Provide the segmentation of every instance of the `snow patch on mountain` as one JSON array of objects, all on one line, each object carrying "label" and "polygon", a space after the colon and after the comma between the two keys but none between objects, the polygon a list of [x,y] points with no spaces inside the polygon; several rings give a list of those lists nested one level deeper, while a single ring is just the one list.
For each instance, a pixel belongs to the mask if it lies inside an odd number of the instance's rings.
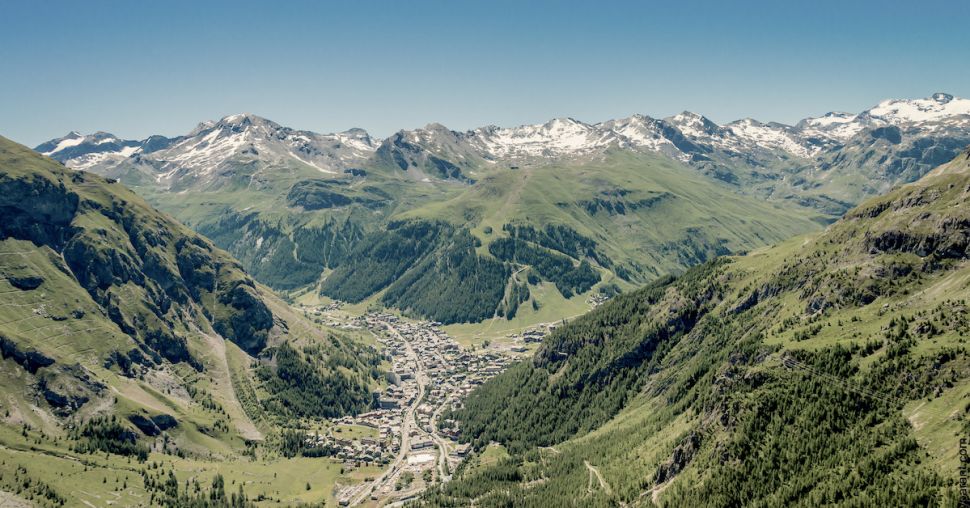
[{"label": "snow patch on mountain", "polygon": [[786,126],[765,124],[752,119],[744,119],[728,124],[727,128],[739,139],[758,147],[781,150],[802,157],[810,157],[817,152],[817,148],[806,146],[796,133],[791,132],[791,128]]},{"label": "snow patch on mountain", "polygon": [[962,115],[970,115],[970,100],[959,98],[943,93],[937,93],[928,98],[912,100],[885,100],[875,107],[867,111],[870,116],[884,121],[890,124],[897,125],[907,123],[936,121],[947,118]]},{"label": "snow patch on mountain", "polygon": [[685,111],[666,120],[675,126],[686,136],[697,139],[710,139],[716,137],[720,137],[719,126],[705,117],[696,113]]},{"label": "snow patch on mountain", "polygon": [[806,118],[797,124],[796,128],[801,130],[801,134],[805,137],[827,138],[839,141],[845,141],[856,135],[867,126],[868,122],[860,121],[860,115],[842,112],[830,112],[820,117]]},{"label": "snow patch on mountain", "polygon": [[634,146],[654,151],[679,151],[669,138],[665,136],[658,120],[640,114],[636,114],[628,118],[608,121],[601,124],[603,128],[610,129]]},{"label": "snow patch on mountain", "polygon": [[352,129],[338,134],[319,134],[308,131],[296,131],[255,115],[244,113],[226,116],[220,120],[200,123],[194,131],[182,141],[153,155],[153,159],[161,162],[161,170],[156,177],[157,182],[170,184],[183,177],[190,177],[196,180],[212,180],[232,161],[257,160],[266,165],[285,165],[289,161],[295,161],[323,173],[335,174],[346,167],[363,162],[377,149],[377,144],[363,129]]},{"label": "snow patch on mountain", "polygon": [[571,155],[586,152],[607,146],[618,141],[617,137],[611,133],[571,118],[557,118],[543,124],[525,125],[509,128],[503,128],[492,126],[477,129],[471,133],[472,142],[492,157],[513,159],[526,157]]},{"label": "snow patch on mountain", "polygon": [[62,151],[70,147],[76,146],[84,142],[85,138],[75,131],[73,131],[66,136],[58,141],[54,148],[42,154],[49,156]]},{"label": "snow patch on mountain", "polygon": [[456,178],[464,169],[474,172],[476,167],[526,159],[546,160],[561,158],[595,156],[612,147],[660,154],[686,163],[705,162],[717,157],[738,158],[764,163],[782,158],[814,159],[852,143],[866,143],[860,136],[875,128],[893,125],[918,135],[948,136],[970,130],[970,101],[940,92],[924,99],[887,100],[861,113],[832,112],[818,117],[807,117],[793,126],[773,122],[765,123],[750,118],[720,125],[702,115],[687,111],[661,120],[638,114],[629,117],[590,124],[571,118],[557,118],[544,123],[507,127],[487,126],[461,133],[435,123],[419,129],[401,131],[384,140],[375,140],[360,128],[332,134],[295,130],[249,113],[229,115],[219,120],[202,122],[187,136],[171,139],[158,136],[139,141],[124,140],[102,131],[85,137],[76,132],[40,145],[36,150],[75,168],[106,172],[106,168],[133,160],[143,164],[158,181],[172,184],[182,177],[213,179],[223,173],[230,174],[237,163],[256,164],[263,168],[301,164],[325,174],[340,174],[345,168],[360,167],[375,157],[403,170],[420,167],[431,172],[445,178]]}]

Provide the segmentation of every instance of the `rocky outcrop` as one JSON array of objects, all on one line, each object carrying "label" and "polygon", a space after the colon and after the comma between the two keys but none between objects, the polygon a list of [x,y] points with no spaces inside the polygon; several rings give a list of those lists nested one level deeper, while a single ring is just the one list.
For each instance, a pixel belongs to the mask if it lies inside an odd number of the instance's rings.
[{"label": "rocky outcrop", "polygon": [[273,315],[261,298],[250,281],[238,281],[232,289],[221,293],[219,297],[219,302],[228,306],[232,310],[227,315],[214,317],[213,326],[219,333],[227,337],[231,337],[235,343],[248,352],[255,355],[265,347],[268,336],[268,332],[273,325]]},{"label": "rocky outcrop", "polygon": [[[169,218],[151,209],[124,188],[87,173],[74,172],[5,141],[0,150],[9,168],[0,173],[0,239],[14,238],[50,248],[64,272],[73,277],[121,330],[141,345],[154,364],[164,359],[201,367],[188,350],[186,339],[178,330],[207,328],[206,319],[227,338],[255,355],[264,347],[274,319],[253,282],[230,257]],[[0,273],[17,289],[32,290],[42,286],[44,279],[32,273]],[[27,354],[7,346],[3,355],[13,355],[32,370],[44,365],[44,359],[29,359]],[[130,371],[131,358],[105,358],[120,365],[125,372]]]},{"label": "rocky outcrop", "polygon": [[898,252],[911,253],[921,257],[933,256],[943,259],[967,259],[970,255],[970,220],[964,219],[959,220],[945,219],[935,225],[932,230],[922,231],[899,229],[882,231],[868,236],[867,243],[872,253],[879,253]]},{"label": "rocky outcrop", "polygon": [[671,479],[687,467],[699,449],[701,444],[701,436],[696,432],[690,432],[682,442],[675,447],[669,459],[663,463],[659,465],[654,476],[654,480],[656,484],[661,484]]},{"label": "rocky outcrop", "polygon": [[0,217],[4,217],[0,224],[0,238],[16,238],[28,240],[40,245],[50,245],[56,248],[63,245],[70,233],[67,229],[77,212],[79,200],[77,194],[69,191],[64,184],[39,177],[18,179],[0,176]]},{"label": "rocky outcrop", "polygon": [[38,288],[44,281],[42,277],[29,275],[19,276],[12,276],[7,276],[7,281],[14,287],[21,290],[33,290]]},{"label": "rocky outcrop", "polygon": [[0,335],[0,354],[4,360],[10,358],[33,375],[41,368],[50,366],[54,364],[55,360],[36,350],[23,350],[10,338]]},{"label": "rocky outcrop", "polygon": [[128,420],[145,435],[151,437],[156,436],[169,429],[178,425],[178,421],[173,416],[166,414],[162,414],[151,416],[138,413],[128,415]]}]

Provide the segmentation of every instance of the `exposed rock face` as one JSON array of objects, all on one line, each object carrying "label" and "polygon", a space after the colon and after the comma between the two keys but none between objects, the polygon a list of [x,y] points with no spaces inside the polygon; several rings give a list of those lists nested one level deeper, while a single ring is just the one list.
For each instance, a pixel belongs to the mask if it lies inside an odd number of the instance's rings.
[{"label": "exposed rock face", "polygon": [[39,245],[61,246],[66,242],[67,228],[77,212],[79,199],[77,195],[68,191],[64,184],[40,178],[10,179],[5,177],[0,182],[0,215],[4,220],[0,222],[0,239],[9,237],[28,239]]},{"label": "exposed rock face", "polygon": [[14,341],[4,336],[0,335],[0,353],[3,359],[11,358],[25,369],[32,374],[36,373],[40,368],[50,366],[54,364],[55,360],[37,351],[32,350],[22,351]]},{"label": "exposed rock face", "polygon": [[220,302],[229,306],[236,311],[221,318],[215,318],[212,325],[220,334],[234,338],[234,342],[249,353],[256,354],[266,346],[267,332],[273,325],[273,315],[262,301],[256,291],[252,282],[247,280],[238,282],[233,289],[221,293],[219,297]]},{"label": "exposed rock face", "polygon": [[675,447],[670,458],[658,467],[654,479],[656,484],[661,484],[671,479],[686,467],[697,452],[700,447],[701,442],[700,435],[692,431],[680,444]]},{"label": "exposed rock face", "polygon": [[57,416],[66,417],[73,414],[90,400],[104,395],[106,388],[104,384],[97,380],[85,369],[76,363],[75,365],[55,367],[45,370],[38,376],[37,389]]},{"label": "exposed rock face", "polygon": [[918,232],[898,230],[881,232],[870,237],[868,242],[872,252],[903,252],[915,254],[921,257],[933,255],[945,259],[967,259],[970,255],[970,220],[943,220],[936,224],[934,228],[925,232]]},{"label": "exposed rock face", "polygon": [[94,379],[84,368],[77,364],[67,366],[59,364],[52,358],[37,350],[22,348],[10,338],[0,335],[0,358],[11,359],[23,368],[35,382],[31,387],[34,393],[45,400],[57,416],[69,416],[94,397],[100,396],[105,389],[104,384]]},{"label": "exposed rock face", "polygon": [[885,197],[865,204],[847,215],[846,221],[872,220],[873,224],[865,228],[861,233],[864,247],[869,254],[888,253],[908,253],[924,258],[930,257],[937,260],[956,259],[967,259],[970,255],[970,212],[963,204],[970,194],[963,178],[966,168],[966,161],[970,159],[970,151],[965,151],[950,164],[941,167],[916,184],[899,189]]},{"label": "exposed rock face", "polygon": [[43,282],[43,278],[36,276],[31,276],[8,276],[7,279],[11,285],[18,289],[25,290],[32,290],[38,288]]},{"label": "exposed rock face", "polygon": [[[0,239],[13,238],[48,247],[63,259],[63,270],[73,276],[119,328],[142,344],[153,361],[187,362],[201,369],[188,350],[184,331],[207,327],[206,323],[254,355],[262,350],[275,320],[252,282],[236,262],[197,235],[147,206],[128,190],[90,174],[75,172],[8,143],[0,146],[0,153],[11,167],[0,174]],[[44,279],[27,273],[3,274],[13,286],[22,290],[37,289]],[[7,347],[3,356],[11,355],[31,370],[44,365],[44,361]],[[129,357],[120,363],[131,364]]]},{"label": "exposed rock face", "polygon": [[147,436],[156,436],[169,429],[178,425],[178,421],[170,415],[166,414],[162,414],[151,416],[136,413],[128,416],[128,420],[144,434]]}]

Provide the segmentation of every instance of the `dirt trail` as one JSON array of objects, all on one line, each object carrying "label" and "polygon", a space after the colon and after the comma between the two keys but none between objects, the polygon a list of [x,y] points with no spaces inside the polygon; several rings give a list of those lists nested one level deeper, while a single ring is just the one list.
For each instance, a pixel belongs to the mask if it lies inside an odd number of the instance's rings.
[{"label": "dirt trail", "polygon": [[589,485],[588,486],[588,491],[592,494],[592,485],[593,477],[595,476],[601,489],[608,495],[612,495],[612,490],[608,483],[604,479],[598,469],[590,464],[588,461],[584,460],[584,464],[590,473]]},{"label": "dirt trail", "polygon": [[650,495],[652,503],[655,505],[659,505],[660,494],[671,484],[671,480],[666,482],[658,485],[656,485],[649,490],[645,492],[641,495],[641,498],[647,495]]},{"label": "dirt trail", "polygon": [[231,380],[225,342],[222,338],[199,331],[210,349],[212,359],[215,364],[209,373],[212,378],[214,386],[236,414],[233,420],[237,430],[243,438],[248,440],[261,441],[264,437],[249,418],[237,397]]}]

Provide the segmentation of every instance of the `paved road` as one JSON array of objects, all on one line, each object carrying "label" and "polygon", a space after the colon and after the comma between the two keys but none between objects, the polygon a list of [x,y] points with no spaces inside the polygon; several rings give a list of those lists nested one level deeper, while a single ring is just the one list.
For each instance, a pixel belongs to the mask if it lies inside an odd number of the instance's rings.
[{"label": "paved road", "polygon": [[[412,429],[422,430],[416,424],[415,413],[422,400],[425,389],[429,382],[426,372],[420,358],[414,350],[409,341],[404,338],[397,329],[387,322],[383,322],[389,331],[398,337],[403,343],[408,357],[415,361],[416,367],[415,377],[418,387],[417,394],[411,404],[406,408],[401,427],[401,446],[397,456],[388,469],[379,478],[363,489],[351,499],[350,506],[356,506],[367,500],[371,493],[381,489],[405,463],[411,450],[410,433]],[[441,450],[443,446],[443,442],[432,422],[434,432],[431,436]],[[442,451],[440,457],[444,460],[446,451]]]},{"label": "paved road", "polygon": [[447,458],[449,451],[447,443],[439,433],[437,422],[443,412],[450,402],[452,398],[448,397],[435,411],[432,415],[430,420],[431,436],[433,440],[437,443],[439,451],[438,470],[440,482],[448,482],[451,478],[450,472],[446,470]]}]

